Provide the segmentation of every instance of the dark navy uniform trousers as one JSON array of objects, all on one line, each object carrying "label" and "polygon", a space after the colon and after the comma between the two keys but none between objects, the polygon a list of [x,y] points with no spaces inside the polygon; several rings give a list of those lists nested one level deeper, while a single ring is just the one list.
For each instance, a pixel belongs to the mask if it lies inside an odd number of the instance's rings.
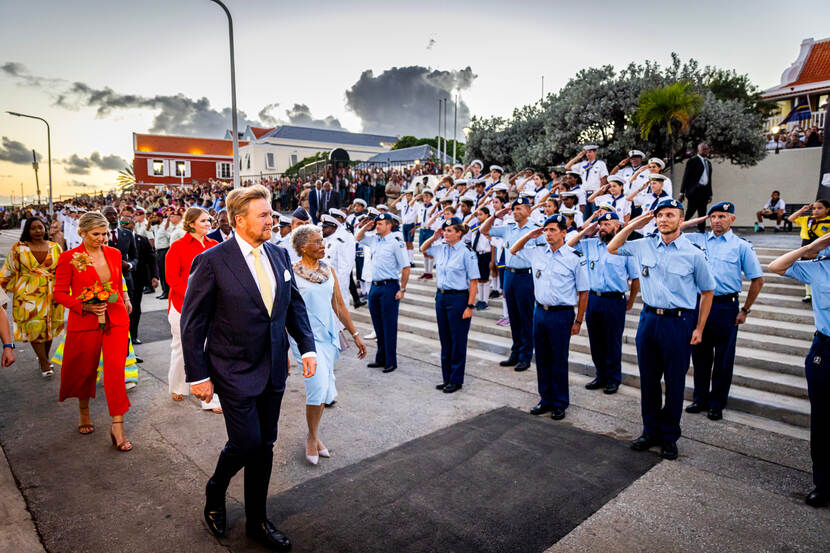
[{"label": "dark navy uniform trousers", "polygon": [[830,337],[817,332],[815,336],[810,350],[805,361],[805,370],[811,407],[810,445],[813,468],[813,478],[816,488],[825,493],[830,493]]},{"label": "dark navy uniform trousers", "polygon": [[571,329],[574,323],[575,315],[573,307],[567,306],[559,310],[545,310],[537,305],[533,317],[533,332],[535,343],[538,387],[540,396],[540,402],[544,405],[566,409],[569,405],[568,368],[568,358]]},{"label": "dark navy uniform trousers", "polygon": [[[659,315],[644,308],[641,314],[636,339],[636,344],[641,382],[641,408],[644,426],[643,434],[668,443],[675,443],[680,437],[680,420],[682,413],[685,385],[685,377],[688,370],[691,346],[690,341],[695,325],[694,310],[684,310],[678,315]],[[661,376],[665,381],[665,403],[661,384]]]},{"label": "dark navy uniform trousers", "polygon": [[394,299],[400,288],[399,282],[395,280],[373,282],[369,292],[368,301],[373,326],[377,339],[377,348],[375,363],[384,365],[386,367],[397,365],[396,351],[397,339],[397,330],[399,307],[399,300]]},{"label": "dark navy uniform trousers", "polygon": [[522,362],[530,363],[533,353],[533,323],[534,297],[534,284],[530,269],[516,269],[524,272],[516,273],[507,268],[504,274],[504,300],[507,305],[508,315],[510,322],[512,344],[510,357]]},{"label": "dark navy uniform trousers", "polygon": [[726,405],[732,378],[738,327],[735,322],[739,309],[737,296],[731,301],[717,297],[712,305],[704,330],[701,343],[692,347],[692,360],[694,371],[694,401],[715,410],[722,410]]},{"label": "dark navy uniform trousers", "polygon": [[596,371],[596,376],[604,382],[610,382],[621,383],[621,354],[622,338],[625,324],[626,300],[624,295],[617,297],[599,296],[591,291],[589,298],[585,317],[588,333],[592,358]]},{"label": "dark navy uniform trousers", "polygon": [[466,308],[469,295],[468,289],[454,293],[437,293],[435,307],[441,347],[441,366],[444,383],[463,384],[464,380],[468,334],[472,319],[463,319],[462,315]]}]

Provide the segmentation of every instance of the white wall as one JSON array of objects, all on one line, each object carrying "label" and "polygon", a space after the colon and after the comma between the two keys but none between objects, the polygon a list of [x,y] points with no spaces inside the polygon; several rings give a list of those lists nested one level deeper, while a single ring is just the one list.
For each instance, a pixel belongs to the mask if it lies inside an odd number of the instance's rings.
[{"label": "white wall", "polygon": [[[346,150],[352,160],[366,160],[378,153],[385,152],[386,148],[361,148],[356,150],[344,145],[318,144],[313,143],[300,145],[279,145],[264,143],[255,143],[240,147],[240,158],[243,162],[241,176],[256,176],[262,173],[284,173],[291,165],[291,155],[296,153],[298,161],[322,151],[328,152],[337,146]],[[275,154],[276,168],[266,168],[265,164],[266,152],[271,152]],[[247,153],[251,153],[251,168],[246,170],[245,157]]]},{"label": "white wall", "polygon": [[[756,165],[748,168],[742,168],[727,161],[715,161],[713,168],[713,202],[730,201],[736,203],[736,226],[753,226],[755,219],[754,215],[769,198],[772,190],[780,190],[782,198],[787,203],[807,203],[815,200],[819,180],[821,153],[821,148],[805,148],[794,150],[781,150],[779,154],[769,151],[767,156]],[[674,193],[675,197],[679,194],[685,164],[675,165]]]}]

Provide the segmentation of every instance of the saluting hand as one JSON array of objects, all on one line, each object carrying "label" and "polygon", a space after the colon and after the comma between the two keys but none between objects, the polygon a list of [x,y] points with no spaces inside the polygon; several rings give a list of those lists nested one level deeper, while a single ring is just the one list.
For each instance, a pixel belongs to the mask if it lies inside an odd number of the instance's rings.
[{"label": "saluting hand", "polygon": [[543,235],[544,229],[540,227],[533,230],[529,233],[531,239],[532,238],[537,238]]},{"label": "saluting hand", "polygon": [[632,229],[637,230],[644,228],[648,223],[648,222],[654,218],[654,213],[650,211],[641,215],[630,221],[627,226],[631,226]]}]

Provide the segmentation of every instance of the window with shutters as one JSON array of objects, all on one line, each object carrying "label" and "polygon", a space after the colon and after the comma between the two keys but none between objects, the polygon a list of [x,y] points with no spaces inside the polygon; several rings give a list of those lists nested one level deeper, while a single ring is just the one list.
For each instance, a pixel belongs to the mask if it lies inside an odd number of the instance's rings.
[{"label": "window with shutters", "polygon": [[232,164],[229,162],[217,162],[217,178],[228,179],[232,178],[231,168]]},{"label": "window with shutters", "polygon": [[166,170],[166,165],[165,160],[154,159],[149,161],[149,172],[151,176],[160,177],[165,176]]},{"label": "window with shutters", "polygon": [[296,165],[298,162],[298,155],[295,153],[294,153],[290,155],[290,166]]},{"label": "window with shutters", "polygon": [[188,162],[184,161],[174,161],[174,172],[175,170],[174,177],[183,177],[187,176]]},{"label": "window with shutters", "polygon": [[267,152],[265,158],[265,164],[267,169],[274,169],[275,167],[275,156],[273,152]]}]

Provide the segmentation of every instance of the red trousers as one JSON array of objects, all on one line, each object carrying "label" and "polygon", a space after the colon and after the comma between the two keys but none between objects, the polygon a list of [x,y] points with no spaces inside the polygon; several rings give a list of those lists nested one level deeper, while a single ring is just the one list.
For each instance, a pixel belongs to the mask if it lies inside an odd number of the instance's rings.
[{"label": "red trousers", "polygon": [[63,401],[67,398],[89,399],[95,397],[97,373],[100,359],[103,351],[103,375],[105,392],[110,416],[120,416],[128,411],[130,404],[127,395],[124,377],[125,364],[128,353],[128,326],[113,326],[108,319],[105,329],[101,330],[67,331],[63,355],[59,401]]}]

